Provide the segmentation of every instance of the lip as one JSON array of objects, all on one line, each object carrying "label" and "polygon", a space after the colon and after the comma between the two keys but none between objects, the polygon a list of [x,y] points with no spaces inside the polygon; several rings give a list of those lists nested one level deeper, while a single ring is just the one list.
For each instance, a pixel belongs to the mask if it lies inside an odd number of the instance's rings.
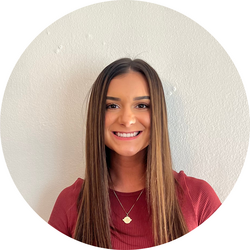
[{"label": "lip", "polygon": [[[119,140],[132,140],[136,139],[141,135],[143,131],[137,131],[125,132],[117,131],[113,131],[112,133],[115,138]],[[115,134],[115,133],[119,133],[117,132],[122,133],[129,133],[140,132],[137,136],[133,137],[120,137]]]}]

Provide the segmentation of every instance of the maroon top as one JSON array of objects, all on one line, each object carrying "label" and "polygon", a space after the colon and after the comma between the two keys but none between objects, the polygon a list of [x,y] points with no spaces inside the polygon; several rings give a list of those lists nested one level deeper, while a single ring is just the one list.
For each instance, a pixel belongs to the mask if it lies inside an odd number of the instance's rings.
[{"label": "maroon top", "polygon": [[[111,235],[112,247],[115,249],[139,249],[154,246],[151,218],[147,209],[146,192],[144,191],[129,214],[129,216],[132,220],[129,224],[125,224],[122,220],[126,215],[119,202],[115,196],[113,190],[110,190],[111,216],[115,229],[111,229]],[[208,183],[202,180],[186,176],[182,170],[179,174],[174,171],[174,175],[184,192],[180,203],[183,214],[189,230],[190,231],[197,227],[213,214],[221,204],[221,202],[212,188]],[[82,186],[83,180],[78,178],[74,184],[64,189],[60,194],[55,204],[48,223],[55,228],[66,235],[72,238],[77,219],[77,199]],[[115,192],[127,213],[135,202],[141,191],[136,191],[138,192],[129,193]]]}]

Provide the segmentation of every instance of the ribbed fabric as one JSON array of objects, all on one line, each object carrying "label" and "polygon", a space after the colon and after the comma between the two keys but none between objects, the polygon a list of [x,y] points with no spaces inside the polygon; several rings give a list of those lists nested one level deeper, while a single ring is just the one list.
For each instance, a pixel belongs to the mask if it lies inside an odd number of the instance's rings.
[{"label": "ribbed fabric", "polygon": [[[115,228],[111,228],[111,235],[112,247],[115,249],[139,249],[154,246],[152,231],[152,224],[146,201],[146,194],[145,190],[129,214],[129,215],[132,220],[129,224],[125,224],[122,220],[126,215],[120,204],[114,194],[110,189],[111,217],[114,227]],[[187,177],[182,170],[180,173],[173,172],[175,177],[179,183],[183,190],[183,194],[179,196],[180,205],[189,230],[191,231],[202,223],[214,213],[221,204],[221,203],[211,186],[205,181],[191,177]],[[56,201],[48,223],[55,228],[66,235],[72,237],[75,228],[77,217],[77,200],[83,181],[80,177],[75,183],[61,192]],[[141,191],[130,193],[126,193],[116,192],[117,195],[126,211],[128,212],[136,200]]]},{"label": "ribbed fabric", "polygon": [[146,194],[145,189],[139,199],[136,203],[135,202],[138,197],[140,195],[141,191],[130,193],[126,193],[116,192],[116,193],[126,212],[130,210],[134,203],[135,205],[129,214],[129,216],[132,220],[129,224],[125,224],[122,220],[126,215],[119,202],[115,196],[112,190],[110,190],[111,214],[112,221],[114,225],[115,229],[111,229],[112,244],[113,248],[118,249],[138,249],[154,246],[154,242],[152,232],[152,223],[149,212],[147,207]]}]

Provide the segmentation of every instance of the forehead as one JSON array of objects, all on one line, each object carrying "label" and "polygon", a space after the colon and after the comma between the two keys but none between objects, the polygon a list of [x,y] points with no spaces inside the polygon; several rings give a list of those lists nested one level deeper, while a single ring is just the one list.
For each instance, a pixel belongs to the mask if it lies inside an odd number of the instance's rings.
[{"label": "forehead", "polygon": [[146,79],[141,73],[132,71],[127,73],[117,76],[111,80],[108,90],[107,96],[114,95],[129,95],[132,97],[140,96],[141,95],[145,95],[149,96],[149,93],[148,84]]}]

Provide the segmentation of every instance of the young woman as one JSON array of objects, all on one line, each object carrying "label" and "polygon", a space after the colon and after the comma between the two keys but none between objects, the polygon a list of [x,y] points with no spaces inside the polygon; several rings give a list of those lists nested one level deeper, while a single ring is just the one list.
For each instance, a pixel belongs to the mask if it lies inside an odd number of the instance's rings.
[{"label": "young woman", "polygon": [[176,173],[172,168],[167,125],[167,114],[163,88],[160,80],[156,72],[149,64],[139,59],[133,60],[125,58],[116,61],[107,66],[100,74],[93,85],[88,108],[86,136],[86,167],[84,180],[79,178],[73,185],[62,191],[56,202],[49,220],[49,224],[68,236],[85,243],[104,248],[125,249],[139,249],[159,245],[177,239],[198,226],[213,214],[221,204],[213,189],[205,181],[186,176],[183,171]]}]

